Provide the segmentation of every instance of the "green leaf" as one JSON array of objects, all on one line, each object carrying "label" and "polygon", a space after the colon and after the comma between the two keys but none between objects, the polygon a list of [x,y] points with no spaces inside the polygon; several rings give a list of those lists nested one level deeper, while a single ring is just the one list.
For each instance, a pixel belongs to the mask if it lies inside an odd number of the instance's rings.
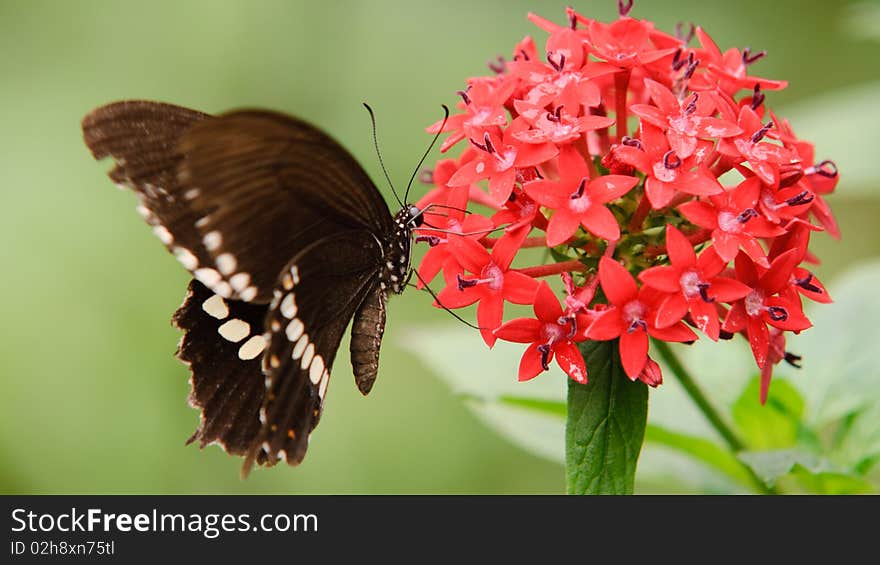
[{"label": "green leaf", "polygon": [[619,358],[617,340],[605,342],[585,342],[581,347],[589,372],[589,383],[583,386],[569,379],[568,392],[568,413],[566,427],[566,463],[567,493],[572,494],[632,494],[635,472],[644,437],[647,415],[648,387],[640,382],[631,382],[623,371]]},{"label": "green leaf", "polygon": [[567,410],[565,403],[555,401],[506,395],[499,398],[501,402],[509,405],[516,406],[541,413],[562,418],[566,418]]},{"label": "green leaf", "polygon": [[691,456],[734,479],[745,486],[752,487],[753,485],[749,475],[734,455],[714,442],[707,439],[671,431],[657,425],[647,424],[645,439],[646,444],[652,444],[662,445],[674,449]]},{"label": "green leaf", "polygon": [[773,382],[765,405],[761,405],[759,400],[760,378],[756,376],[746,387],[732,408],[733,419],[739,430],[742,439],[749,448],[756,450],[764,450],[791,447],[797,442],[802,425],[801,421],[804,411],[804,402],[797,390],[785,380],[778,379]]},{"label": "green leaf", "polygon": [[827,459],[820,457],[801,448],[745,452],[739,454],[740,460],[749,465],[768,486],[773,486],[778,480],[790,474],[806,492],[816,494],[857,494],[875,492],[872,484],[852,473],[839,470],[829,463]]}]

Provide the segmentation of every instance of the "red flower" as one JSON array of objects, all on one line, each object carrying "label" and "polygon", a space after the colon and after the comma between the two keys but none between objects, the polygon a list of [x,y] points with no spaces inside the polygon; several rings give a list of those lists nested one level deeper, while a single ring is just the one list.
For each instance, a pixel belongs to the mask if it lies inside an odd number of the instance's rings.
[{"label": "red flower", "polygon": [[[416,242],[426,241],[430,246],[418,268],[419,277],[418,286],[431,281],[441,269],[449,273],[460,273],[462,269],[450,249],[449,242],[450,237],[458,238],[467,237],[477,240],[488,234],[495,227],[490,219],[478,214],[465,214],[469,191],[467,187],[455,187],[447,190],[445,206],[437,208],[437,213],[426,212],[423,226],[417,229]],[[430,228],[437,228],[444,231],[439,231]]]},{"label": "red flower", "polygon": [[500,238],[493,247],[491,254],[481,245],[472,239],[457,237],[450,239],[450,248],[459,264],[475,276],[466,278],[459,274],[454,277],[447,273],[447,284],[438,295],[439,302],[448,308],[460,308],[479,302],[477,309],[477,319],[484,341],[491,347],[495,342],[496,338],[492,331],[501,325],[503,317],[503,304],[505,300],[517,304],[531,304],[534,299],[538,284],[537,280],[509,268],[510,264],[524,237],[525,230],[518,230]]},{"label": "red flower", "polygon": [[488,127],[505,125],[509,119],[503,105],[512,93],[516,85],[515,81],[507,80],[492,84],[486,81],[476,81],[471,83],[466,91],[460,93],[462,101],[458,106],[464,108],[465,113],[449,116],[441,131],[442,119],[427,128],[428,133],[435,133],[439,131],[454,132],[441,144],[441,152],[444,152],[466,137],[471,136],[481,137],[484,129]]},{"label": "red flower", "polygon": [[665,56],[671,55],[677,50],[674,48],[656,49],[650,39],[653,26],[650,22],[626,17],[622,17],[610,24],[605,24],[591,19],[588,25],[589,47],[591,52],[599,58],[623,68],[633,68],[655,61]]},{"label": "red flower", "polygon": [[516,132],[529,128],[526,122],[520,122],[518,127],[511,126],[505,130],[502,137],[493,133],[486,132],[480,142],[472,141],[470,142],[480,150],[474,159],[462,165],[449,181],[449,186],[461,186],[468,185],[489,178],[489,195],[496,204],[502,205],[509,197],[517,180],[517,168],[530,168],[545,162],[557,155],[558,151],[557,147],[551,143],[524,143],[515,137]]},{"label": "red flower", "polygon": [[808,328],[812,325],[803,313],[799,299],[780,294],[790,283],[792,273],[799,259],[797,249],[792,249],[775,258],[767,269],[761,269],[755,265],[749,257],[741,254],[736,258],[735,264],[737,279],[751,287],[751,292],[733,305],[729,311],[722,327],[724,331],[734,333],[745,330],[756,362],[759,368],[764,368],[767,362],[770,345],[770,336],[767,325],[783,330],[798,332]]},{"label": "red flower", "polygon": [[584,316],[565,317],[558,300],[546,282],[541,281],[535,296],[533,308],[536,318],[520,318],[509,321],[494,331],[495,336],[506,341],[530,344],[522,357],[519,370],[519,381],[526,381],[549,369],[549,364],[555,356],[558,365],[575,381],[585,385],[587,381],[587,370],[582,356],[575,342],[578,324]]},{"label": "red flower", "polygon": [[653,209],[665,208],[677,193],[707,196],[722,193],[724,189],[702,163],[708,156],[711,150],[711,142],[700,141],[690,158],[682,159],[674,150],[670,149],[666,138],[660,129],[645,121],[640,123],[640,139],[627,141],[614,147],[614,155],[619,161],[635,167],[646,175],[645,192]]},{"label": "red flower", "polygon": [[758,265],[768,266],[765,252],[755,237],[774,237],[785,234],[785,230],[771,224],[758,213],[756,206],[761,187],[760,179],[753,177],[745,180],[736,187],[721,195],[710,197],[711,203],[702,201],[691,201],[680,205],[679,209],[689,221],[701,227],[712,230],[712,240],[716,251],[723,261],[728,262],[734,259],[741,247]]},{"label": "red flower", "polygon": [[565,242],[582,226],[587,230],[599,237],[609,240],[616,240],[621,236],[617,220],[605,204],[621,197],[634,187],[638,182],[638,178],[618,175],[605,175],[589,181],[589,170],[584,160],[575,148],[567,145],[559,154],[559,181],[537,180],[525,184],[524,188],[529,196],[540,204],[553,210],[547,230],[547,244],[552,247]]},{"label": "red flower", "polygon": [[[550,142],[558,145],[572,142],[582,137],[587,132],[608,127],[614,123],[613,119],[607,117],[590,115],[578,117],[574,114],[569,113],[567,108],[572,107],[576,112],[580,105],[567,106],[563,104],[557,105],[554,112],[548,112],[543,106],[536,106],[516,100],[513,104],[520,115],[517,119],[526,121],[532,128],[516,132],[513,138],[526,143],[543,143]],[[574,90],[573,85],[569,89]]]},{"label": "red flower", "polygon": [[663,329],[679,322],[689,311],[694,325],[715,341],[719,338],[720,328],[717,302],[732,302],[742,298],[751,292],[751,288],[736,280],[719,275],[727,266],[710,246],[698,258],[691,244],[683,234],[673,226],[668,225],[666,235],[667,250],[671,265],[653,267],[641,272],[638,277],[643,283],[665,294],[656,312],[655,325]]},{"label": "red flower", "polygon": [[632,112],[644,120],[659,128],[665,132],[671,149],[682,159],[690,157],[697,148],[698,139],[708,139],[729,137],[741,134],[742,130],[738,125],[725,119],[712,117],[715,107],[711,98],[694,93],[682,103],[668,88],[655,81],[646,78],[644,83],[654,105],[636,104],[631,106]]},{"label": "red flower", "polygon": [[660,297],[656,291],[646,286],[639,290],[635,280],[629,272],[617,262],[606,257],[600,258],[599,277],[603,291],[613,307],[601,313],[592,323],[586,331],[587,338],[598,340],[609,340],[619,337],[621,361],[625,372],[632,379],[637,379],[645,367],[648,357],[649,335],[661,340],[675,342],[687,342],[697,340],[697,335],[681,321],[664,328],[656,327],[656,301]]},{"label": "red flower", "polygon": [[763,140],[772,125],[772,121],[763,126],[759,117],[751,107],[743,106],[740,110],[738,118],[738,125],[744,133],[738,137],[721,139],[718,145],[718,151],[729,157],[745,159],[755,173],[766,183],[774,187],[779,185],[779,165],[785,163],[796,162],[796,154],[787,148]]},{"label": "red flower", "polygon": [[743,89],[751,89],[758,84],[762,90],[782,90],[788,85],[787,81],[778,81],[747,75],[748,66],[767,55],[762,51],[754,54],[748,49],[741,52],[737,49],[732,48],[723,53],[707,33],[702,28],[696,27],[696,34],[703,48],[696,51],[702,67],[710,72],[696,75],[690,86],[696,90],[708,90],[717,86],[721,91],[731,95]]}]

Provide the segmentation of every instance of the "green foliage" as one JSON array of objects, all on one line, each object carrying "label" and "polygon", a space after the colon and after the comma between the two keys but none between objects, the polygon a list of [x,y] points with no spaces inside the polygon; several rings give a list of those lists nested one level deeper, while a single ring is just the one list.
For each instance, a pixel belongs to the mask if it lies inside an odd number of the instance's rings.
[{"label": "green foliage", "polygon": [[645,431],[648,395],[647,386],[638,381],[632,382],[627,378],[620,363],[617,340],[604,342],[586,342],[580,346],[589,372],[589,381],[585,386],[568,379],[568,390],[566,430],[566,463],[567,493],[572,494],[629,494],[633,492],[634,478]]}]

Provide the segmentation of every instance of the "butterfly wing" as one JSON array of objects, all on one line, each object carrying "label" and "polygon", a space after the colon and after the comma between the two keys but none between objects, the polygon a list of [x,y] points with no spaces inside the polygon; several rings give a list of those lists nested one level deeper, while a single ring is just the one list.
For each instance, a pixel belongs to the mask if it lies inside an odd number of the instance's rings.
[{"label": "butterfly wing", "polygon": [[191,205],[204,213],[199,226],[205,242],[214,255],[216,271],[244,300],[269,301],[279,273],[290,258],[320,239],[355,229],[362,229],[383,236],[391,231],[392,219],[386,203],[372,181],[349,153],[323,132],[300,120],[274,112],[254,110],[234,112],[198,124],[184,135],[179,149],[187,156],[181,163],[179,177],[187,193],[193,195]]},{"label": "butterfly wing", "polygon": [[173,105],[147,101],[134,100],[119,102],[103,106],[88,114],[82,121],[83,136],[86,144],[96,159],[112,157],[116,164],[108,175],[118,186],[130,188],[137,194],[139,201],[138,211],[153,228],[154,232],[187,269],[194,271],[198,266],[214,262],[204,245],[196,224],[201,215],[190,207],[177,178],[177,168],[183,158],[176,149],[181,136],[195,124],[210,118],[208,114]]},{"label": "butterfly wing", "polygon": [[188,443],[198,440],[202,447],[216,443],[230,454],[243,455],[247,453],[260,429],[259,410],[263,403],[265,386],[261,363],[262,353],[265,346],[264,323],[269,305],[225,299],[213,292],[197,280],[191,280],[185,300],[173,317],[174,324],[184,332],[178,348],[177,356],[191,367],[189,403],[201,411],[200,424]]},{"label": "butterfly wing", "polygon": [[264,357],[266,395],[261,413],[263,424],[260,434],[245,465],[246,473],[256,456],[266,457],[269,465],[283,458],[292,466],[302,461],[308,444],[309,435],[317,424],[321,414],[330,374],[341,339],[350,320],[367,298],[380,288],[379,275],[383,259],[382,246],[369,231],[357,230],[317,241],[294,257],[284,270],[276,286],[266,321],[268,345]]}]

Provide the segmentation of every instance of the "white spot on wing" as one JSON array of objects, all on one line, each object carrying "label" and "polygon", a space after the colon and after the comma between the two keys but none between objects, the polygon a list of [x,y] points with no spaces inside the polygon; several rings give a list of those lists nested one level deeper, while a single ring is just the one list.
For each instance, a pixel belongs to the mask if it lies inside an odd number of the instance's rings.
[{"label": "white spot on wing", "polygon": [[308,334],[303,333],[295,344],[291,354],[293,360],[299,359],[302,355],[306,348],[309,343]]},{"label": "white spot on wing", "polygon": [[224,275],[228,275],[234,272],[237,266],[237,261],[233,255],[229,253],[225,253],[218,256],[215,261],[219,271]]},{"label": "white spot on wing", "polygon": [[219,248],[222,243],[222,237],[219,231],[212,231],[203,236],[203,244],[209,251],[213,251]]},{"label": "white spot on wing", "polygon": [[257,288],[253,286],[249,286],[243,290],[239,294],[240,298],[245,301],[251,301],[256,297],[257,293]]},{"label": "white spot on wing", "polygon": [[215,269],[209,268],[200,268],[195,271],[193,276],[208,287],[212,287],[221,280],[221,276]]},{"label": "white spot on wing", "polygon": [[233,342],[238,342],[245,338],[250,332],[250,326],[246,321],[235,318],[226,322],[218,328],[218,333],[227,340]]},{"label": "white spot on wing", "polygon": [[303,354],[301,362],[301,368],[305,369],[309,367],[313,359],[315,351],[314,343],[309,343]]},{"label": "white spot on wing", "polygon": [[309,370],[309,376],[311,381],[313,385],[318,385],[322,376],[324,369],[324,363],[323,359],[321,355],[315,355],[311,363]]},{"label": "white spot on wing", "polygon": [[325,395],[329,379],[329,372],[325,369],[323,372],[322,378],[320,384],[318,393],[322,401]]},{"label": "white spot on wing", "polygon": [[157,225],[153,227],[154,234],[166,245],[170,245],[173,241],[173,237],[166,227],[161,225]]},{"label": "white spot on wing", "polygon": [[282,315],[289,319],[293,318],[297,312],[297,307],[293,293],[288,293],[284,298],[281,303],[280,308]]},{"label": "white spot on wing", "polygon": [[251,360],[258,356],[266,347],[266,339],[261,335],[254,335],[241,346],[238,352],[238,356],[243,360]]},{"label": "white spot on wing", "polygon": [[218,295],[214,295],[203,302],[202,309],[211,316],[220,320],[225,319],[229,313],[228,307],[224,299]]},{"label": "white spot on wing", "polygon": [[229,282],[233,288],[237,291],[242,291],[249,285],[251,277],[248,273],[242,272],[234,275],[230,277]]},{"label": "white spot on wing", "polygon": [[294,265],[290,270],[293,281],[293,284],[298,284],[300,281],[298,266]]},{"label": "white spot on wing", "polygon": [[288,339],[291,342],[296,342],[302,335],[304,331],[304,325],[298,318],[291,321],[287,326],[285,331]]},{"label": "white spot on wing", "polygon": [[187,249],[180,247],[175,247],[172,251],[176,257],[185,268],[191,271],[195,270],[198,266],[198,260],[194,254]]},{"label": "white spot on wing", "polygon": [[201,190],[197,188],[193,188],[188,190],[184,193],[184,198],[187,200],[193,200],[198,197],[201,193]]}]

